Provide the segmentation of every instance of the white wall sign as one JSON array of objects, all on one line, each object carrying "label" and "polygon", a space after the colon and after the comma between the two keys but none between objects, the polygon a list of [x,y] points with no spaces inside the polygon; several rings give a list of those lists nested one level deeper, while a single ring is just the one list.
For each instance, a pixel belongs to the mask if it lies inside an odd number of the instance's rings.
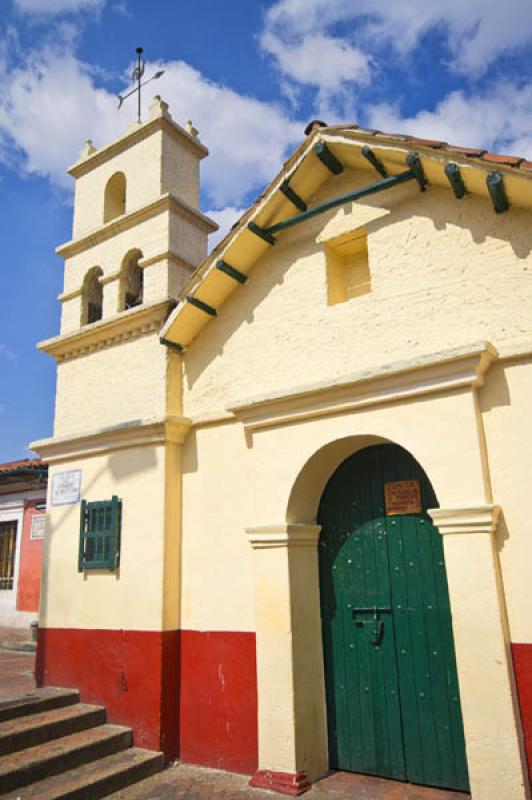
[{"label": "white wall sign", "polygon": [[31,530],[31,535],[30,537],[32,540],[43,539],[45,535],[45,530],[46,514],[36,514],[32,517]]},{"label": "white wall sign", "polygon": [[81,479],[81,470],[71,470],[54,474],[52,478],[52,494],[51,505],[55,506],[78,503],[80,499]]}]

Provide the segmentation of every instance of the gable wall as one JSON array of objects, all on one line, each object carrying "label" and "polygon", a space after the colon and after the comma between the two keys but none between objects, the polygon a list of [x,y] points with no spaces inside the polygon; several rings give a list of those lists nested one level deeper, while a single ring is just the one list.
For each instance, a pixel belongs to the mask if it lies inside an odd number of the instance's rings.
[{"label": "gable wall", "polygon": [[[286,391],[303,384],[334,380],[346,374],[488,338],[496,346],[528,338],[532,332],[532,320],[527,308],[532,298],[532,236],[528,212],[514,207],[504,215],[495,214],[489,201],[471,196],[457,202],[449,191],[432,186],[424,195],[411,183],[325,214],[280,234],[278,242],[255,266],[246,285],[238,288],[220,310],[218,318],[209,323],[187,352],[185,363],[185,412],[190,416],[217,413],[233,402],[268,393]],[[367,228],[372,293],[328,307],[324,247],[316,238],[332,237],[363,225]],[[330,180],[313,204],[373,181],[372,172],[352,172]]]}]

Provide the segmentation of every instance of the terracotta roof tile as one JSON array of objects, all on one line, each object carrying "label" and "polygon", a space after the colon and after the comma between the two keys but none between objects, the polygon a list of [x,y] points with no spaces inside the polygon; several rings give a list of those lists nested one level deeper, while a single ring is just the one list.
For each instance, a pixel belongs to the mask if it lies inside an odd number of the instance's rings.
[{"label": "terracotta roof tile", "polygon": [[492,163],[500,164],[502,165],[517,166],[524,160],[522,157],[518,157],[509,155],[501,155],[487,152],[482,156],[483,160]]},{"label": "terracotta roof tile", "polygon": [[469,148],[451,145],[447,145],[446,149],[451,152],[471,157],[481,157],[486,151],[485,149],[475,148]]},{"label": "terracotta roof tile", "polygon": [[528,172],[532,171],[532,162],[518,156],[492,153],[482,148],[473,148],[454,145],[438,140],[414,137],[410,135],[377,130],[360,127],[354,124],[326,126],[330,130],[356,130],[360,133],[368,135],[377,135],[381,138],[410,143],[414,145],[433,148],[449,154],[455,154],[478,159],[493,164],[498,164],[524,170]]},{"label": "terracotta roof tile", "polygon": [[7,462],[0,464],[0,473],[15,469],[24,468],[44,468],[47,466],[46,463],[39,459],[22,459],[22,460]]},{"label": "terracotta roof tile", "polygon": [[445,142],[438,140],[419,138],[414,137],[410,140],[414,143],[418,145],[423,146],[434,148],[439,148],[447,146]]}]

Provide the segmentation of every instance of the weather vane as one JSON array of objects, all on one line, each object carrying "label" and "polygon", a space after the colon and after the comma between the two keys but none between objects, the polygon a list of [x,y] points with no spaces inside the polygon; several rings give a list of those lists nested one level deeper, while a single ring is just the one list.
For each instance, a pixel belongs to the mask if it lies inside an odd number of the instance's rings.
[{"label": "weather vane", "polygon": [[141,87],[146,85],[152,81],[158,79],[164,74],[164,70],[159,71],[146,81],[142,82],[142,78],[145,71],[146,62],[141,58],[143,51],[143,47],[137,47],[136,51],[138,58],[138,62],[132,74],[132,81],[137,84],[133,89],[124,95],[118,95],[119,104],[117,109],[120,109],[125,100],[136,92],[138,93],[138,122],[141,123]]}]

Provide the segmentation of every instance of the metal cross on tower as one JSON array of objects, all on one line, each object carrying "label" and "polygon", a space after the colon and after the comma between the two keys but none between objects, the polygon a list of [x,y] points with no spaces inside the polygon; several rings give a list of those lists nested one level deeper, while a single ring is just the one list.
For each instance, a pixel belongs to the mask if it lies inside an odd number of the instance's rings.
[{"label": "metal cross on tower", "polygon": [[125,100],[136,92],[138,95],[138,122],[141,123],[141,88],[154,80],[158,79],[164,74],[164,70],[159,71],[146,81],[142,82],[142,78],[144,74],[146,63],[142,58],[143,48],[138,46],[136,50],[138,61],[137,65],[133,71],[132,76],[132,80],[137,84],[134,88],[124,95],[118,95],[119,104],[117,108],[120,108]]}]

